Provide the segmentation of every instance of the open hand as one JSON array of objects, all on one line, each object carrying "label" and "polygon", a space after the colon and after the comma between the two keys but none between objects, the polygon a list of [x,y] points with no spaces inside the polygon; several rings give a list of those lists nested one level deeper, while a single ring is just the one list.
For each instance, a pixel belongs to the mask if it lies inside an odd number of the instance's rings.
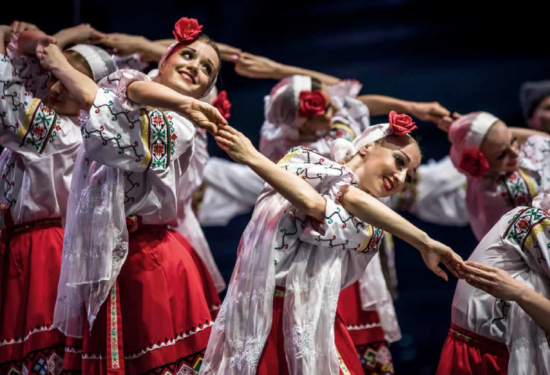
[{"label": "open hand", "polygon": [[189,98],[182,106],[181,110],[177,111],[192,122],[198,127],[206,130],[213,135],[216,135],[218,131],[218,125],[227,125],[227,121],[220,113],[218,109],[209,104],[193,98]]},{"label": "open hand", "polygon": [[463,264],[462,258],[447,246],[435,240],[431,240],[429,244],[420,250],[423,259],[428,268],[429,268],[438,276],[448,281],[448,275],[439,267],[439,263],[443,263],[448,270],[458,278],[460,278],[459,273],[459,265]]},{"label": "open hand", "polygon": [[524,292],[527,286],[511,277],[507,272],[498,268],[470,261],[466,261],[463,265],[460,265],[460,269],[464,272],[466,282],[473,286],[486,292],[499,299],[502,299],[508,301],[517,301]]},{"label": "open hand", "polygon": [[223,126],[218,130],[218,134],[214,137],[217,143],[234,161],[245,165],[258,152],[247,137],[243,134],[230,126]]},{"label": "open hand", "polygon": [[411,104],[410,112],[411,115],[423,121],[436,122],[447,117],[451,115],[450,111],[442,106],[437,102],[416,102]]},{"label": "open hand", "polygon": [[462,115],[459,114],[455,112],[451,116],[447,116],[437,121],[436,123],[439,129],[444,131],[448,133],[450,128],[451,124],[462,116]]},{"label": "open hand", "polygon": [[218,47],[222,60],[227,61],[236,61],[239,57],[242,51],[238,48],[234,47],[224,44],[216,42],[216,44]]}]

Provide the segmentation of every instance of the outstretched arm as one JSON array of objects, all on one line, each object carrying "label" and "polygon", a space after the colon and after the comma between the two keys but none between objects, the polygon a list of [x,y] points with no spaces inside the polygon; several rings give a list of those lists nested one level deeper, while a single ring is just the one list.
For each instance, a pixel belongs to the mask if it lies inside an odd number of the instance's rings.
[{"label": "outstretched arm", "polygon": [[[443,270],[438,267],[439,262],[444,263],[449,270],[458,277],[456,266],[463,260],[448,247],[430,238],[427,234],[416,227],[372,196],[355,188],[348,188],[343,194],[340,201],[344,208],[359,219],[389,232],[409,243],[420,251],[425,262],[430,269],[439,276],[447,280],[447,276]],[[243,134],[228,126],[224,126],[219,131],[215,141],[236,161],[247,165],[286,199],[290,202],[299,210],[320,221],[324,221],[325,217],[326,201],[313,187],[299,177],[289,173],[278,167],[254,148],[250,142]]]},{"label": "outstretched arm", "polygon": [[317,79],[323,83],[330,85],[338,83],[341,79],[336,77],[315,71],[305,69],[276,62],[267,58],[247,53],[241,53],[237,61],[235,61],[235,70],[240,75],[251,78],[262,78],[280,80],[286,77],[294,75],[303,75],[312,77]]},{"label": "outstretched arm", "polygon": [[529,137],[536,135],[547,137],[549,137],[549,134],[547,133],[531,129],[524,128],[510,127],[510,129],[512,133],[517,140],[520,145],[524,143]]},{"label": "outstretched arm", "polygon": [[386,96],[378,95],[362,95],[357,98],[368,106],[371,116],[385,115],[393,110],[398,112],[407,113],[423,121],[437,122],[446,119],[450,119],[450,112],[445,108],[436,102],[416,102],[408,101]]}]

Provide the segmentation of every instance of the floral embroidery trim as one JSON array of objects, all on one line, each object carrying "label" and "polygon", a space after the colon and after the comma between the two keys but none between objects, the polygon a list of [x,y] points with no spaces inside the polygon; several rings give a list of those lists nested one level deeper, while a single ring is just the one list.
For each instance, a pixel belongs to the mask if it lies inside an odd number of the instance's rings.
[{"label": "floral embroidery trim", "polygon": [[175,141],[172,137],[173,125],[170,124],[162,111],[155,109],[150,112],[151,138],[150,149],[152,153],[152,166],[155,168],[167,169],[170,163],[170,156],[174,153],[173,146]]},{"label": "floral embroidery trim", "polygon": [[522,250],[529,249],[533,247],[536,242],[536,235],[540,233],[550,226],[550,216],[541,210],[534,208],[528,208],[520,210],[509,222],[509,226],[502,236],[502,240],[508,240],[516,243],[520,245]]},{"label": "floral embroidery trim", "polygon": [[[343,138],[347,139],[351,141],[355,139],[356,138],[356,134],[354,130],[349,126],[343,123],[339,122],[337,122],[332,125],[330,133],[333,134],[333,130],[337,130],[334,134],[334,138]],[[339,134],[338,130],[343,130],[349,134],[349,137],[344,137],[344,135],[343,134]]]},{"label": "floral embroidery trim", "polygon": [[534,180],[521,169],[501,178],[499,189],[503,198],[506,199],[508,205],[512,207],[516,207],[530,204],[534,196],[536,196],[538,192],[538,187]]},{"label": "floral embroidery trim", "polygon": [[56,112],[51,109],[40,102],[39,104],[32,114],[27,113],[27,118],[32,117],[31,124],[21,142],[21,147],[25,142],[33,145],[39,154],[43,153],[48,143],[53,141],[57,135],[57,131],[60,130],[60,121]]},{"label": "floral embroidery trim", "polygon": [[110,330],[111,352],[111,367],[114,369],[119,369],[120,367],[119,357],[118,338],[117,308],[117,287],[118,286],[114,285],[111,290],[110,303],[110,321],[111,325]]}]

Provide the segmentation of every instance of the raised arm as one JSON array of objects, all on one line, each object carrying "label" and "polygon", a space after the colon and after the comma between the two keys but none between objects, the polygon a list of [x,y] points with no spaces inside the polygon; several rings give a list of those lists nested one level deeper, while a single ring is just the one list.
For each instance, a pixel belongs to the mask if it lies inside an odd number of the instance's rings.
[{"label": "raised arm", "polygon": [[517,140],[520,145],[524,143],[528,138],[534,135],[537,135],[545,137],[550,137],[550,135],[547,133],[531,129],[524,128],[510,127],[510,129],[513,135]]},{"label": "raised arm", "polygon": [[386,96],[378,95],[363,95],[356,98],[366,104],[369,109],[371,116],[386,115],[392,110],[404,113],[408,113],[421,120],[426,121],[436,122],[449,117],[451,113],[437,102],[428,102],[428,103],[408,101]]},{"label": "raised arm", "polygon": [[332,85],[340,82],[340,78],[339,78],[315,71],[305,69],[276,62],[267,58],[246,53],[242,53],[237,61],[235,61],[235,69],[237,73],[243,76],[251,78],[259,78],[280,80],[286,77],[294,75],[303,75],[318,79],[320,81],[328,85]]},{"label": "raised arm", "polygon": [[228,123],[215,107],[193,98],[180,94],[168,87],[158,83],[150,81],[138,81],[130,84],[127,91],[128,99],[136,103],[148,106],[167,109],[181,114],[191,121],[197,126],[206,130],[213,134],[216,134],[218,124],[224,125]]},{"label": "raised arm", "polygon": [[66,59],[57,45],[51,43],[50,39],[43,38],[38,45],[36,52],[37,57],[44,69],[51,71],[54,76],[60,81],[75,98],[81,109],[88,110],[92,105],[99,87],[91,78],[75,69]]},{"label": "raised arm", "polygon": [[81,24],[70,28],[64,29],[53,35],[57,42],[58,47],[62,50],[66,47],[71,44],[97,44],[101,41],[104,36],[104,34],[96,30],[89,24]]},{"label": "raised arm", "polygon": [[[420,230],[375,198],[355,188],[350,187],[341,195],[340,202],[344,208],[353,215],[365,222],[387,231],[409,243],[420,251],[425,262],[430,269],[439,276],[447,280],[447,276],[443,270],[439,268],[438,263],[442,261],[451,272],[457,276],[456,265],[463,260],[448,247],[432,239],[424,232]],[[229,126],[220,128],[216,141],[235,161],[246,164],[286,199],[293,204],[296,208],[319,221],[324,221],[327,202],[312,186],[300,178],[283,170],[259,153],[245,136]]]},{"label": "raised arm", "polygon": [[113,53],[119,56],[128,56],[138,52],[146,62],[159,62],[167,48],[166,44],[154,42],[142,36],[129,35],[118,33],[113,33],[111,34],[106,34],[101,38],[101,43],[111,48]]}]

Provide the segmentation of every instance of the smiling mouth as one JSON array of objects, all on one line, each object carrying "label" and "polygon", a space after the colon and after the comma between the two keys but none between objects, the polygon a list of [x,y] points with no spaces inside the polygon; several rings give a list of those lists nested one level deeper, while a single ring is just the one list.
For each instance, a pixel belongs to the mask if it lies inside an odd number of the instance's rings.
[{"label": "smiling mouth", "polygon": [[391,191],[395,186],[393,182],[388,178],[387,177],[383,177],[383,185],[385,190],[387,191]]},{"label": "smiling mouth", "polygon": [[180,73],[180,74],[189,81],[193,83],[194,84],[196,83],[195,78],[193,75],[188,72],[184,72],[186,71]]}]

